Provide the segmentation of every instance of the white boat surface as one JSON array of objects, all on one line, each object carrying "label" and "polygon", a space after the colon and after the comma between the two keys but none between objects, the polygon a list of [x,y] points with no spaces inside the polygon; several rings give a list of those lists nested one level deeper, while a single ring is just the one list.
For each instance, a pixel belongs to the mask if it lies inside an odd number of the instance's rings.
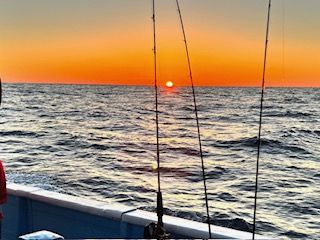
[{"label": "white boat surface", "polygon": [[[38,231],[45,230],[62,235],[66,239],[104,239],[115,238],[132,239],[143,238],[144,227],[151,222],[156,222],[157,218],[156,213],[140,210],[136,208],[123,205],[116,203],[112,204],[59,193],[46,190],[36,187],[17,184],[8,182],[7,186],[8,190],[8,201],[3,206],[4,216],[2,230],[3,239],[17,239],[22,235]],[[170,234],[170,238],[195,238],[208,239],[208,224],[165,215],[164,216],[164,226]],[[211,225],[212,239],[252,239],[252,233],[241,231],[219,226]],[[273,239],[262,235],[255,234],[255,239]]]}]

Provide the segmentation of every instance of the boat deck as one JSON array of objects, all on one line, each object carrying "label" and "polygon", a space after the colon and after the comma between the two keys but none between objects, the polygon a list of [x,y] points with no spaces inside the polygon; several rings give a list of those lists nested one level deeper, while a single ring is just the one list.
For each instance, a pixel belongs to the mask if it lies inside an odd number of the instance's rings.
[{"label": "boat deck", "polygon": [[[8,201],[3,206],[4,217],[2,231],[3,239],[17,239],[22,235],[33,232],[43,230],[47,230],[61,235],[68,239],[83,239],[88,238],[92,239],[115,238],[143,238],[144,227],[152,221],[157,222],[157,214],[118,204],[112,204],[68,195],[49,191],[34,187],[8,183]],[[199,238],[204,239],[208,238],[208,224],[165,215],[163,218],[165,227],[170,233],[170,237],[175,238]],[[252,239],[252,233],[211,225],[213,239]],[[256,235],[255,239],[271,239],[260,235]]]}]

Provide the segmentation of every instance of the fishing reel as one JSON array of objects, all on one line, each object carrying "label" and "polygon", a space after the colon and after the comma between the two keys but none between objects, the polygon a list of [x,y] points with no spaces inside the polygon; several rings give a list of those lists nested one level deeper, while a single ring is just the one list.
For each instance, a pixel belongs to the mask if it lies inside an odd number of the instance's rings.
[{"label": "fishing reel", "polygon": [[170,233],[167,233],[165,229],[160,225],[158,223],[152,222],[151,223],[146,226],[145,225],[144,232],[144,238],[149,239],[165,239],[169,238]]}]

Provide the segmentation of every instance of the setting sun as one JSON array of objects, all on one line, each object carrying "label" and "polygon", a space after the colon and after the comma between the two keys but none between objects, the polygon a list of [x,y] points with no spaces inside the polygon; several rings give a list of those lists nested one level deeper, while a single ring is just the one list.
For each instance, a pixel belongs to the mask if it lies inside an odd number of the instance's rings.
[{"label": "setting sun", "polygon": [[169,88],[173,87],[173,82],[169,81],[167,81],[166,84],[167,87]]}]

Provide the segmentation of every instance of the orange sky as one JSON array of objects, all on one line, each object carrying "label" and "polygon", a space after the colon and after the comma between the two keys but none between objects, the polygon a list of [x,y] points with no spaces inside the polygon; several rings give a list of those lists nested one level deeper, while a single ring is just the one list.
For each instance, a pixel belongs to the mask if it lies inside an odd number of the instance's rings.
[{"label": "orange sky", "polygon": [[[141,0],[59,0],[52,1],[30,0],[11,0],[0,3],[0,75],[4,82],[72,83],[105,84],[138,84],[153,85],[153,42],[151,12],[151,1]],[[194,81],[195,85],[224,86],[261,86],[267,10],[268,1],[236,0],[196,0],[180,0],[180,5],[183,16],[189,47]],[[297,0],[274,0],[272,4],[266,82],[266,86],[291,86],[320,87],[320,72],[319,68],[320,56],[320,41],[318,9],[320,9],[320,1],[316,0],[301,1]],[[157,18],[157,42],[158,78],[161,85],[169,79],[176,85],[189,85],[188,71],[183,39],[175,2],[167,0],[156,0]]]}]

